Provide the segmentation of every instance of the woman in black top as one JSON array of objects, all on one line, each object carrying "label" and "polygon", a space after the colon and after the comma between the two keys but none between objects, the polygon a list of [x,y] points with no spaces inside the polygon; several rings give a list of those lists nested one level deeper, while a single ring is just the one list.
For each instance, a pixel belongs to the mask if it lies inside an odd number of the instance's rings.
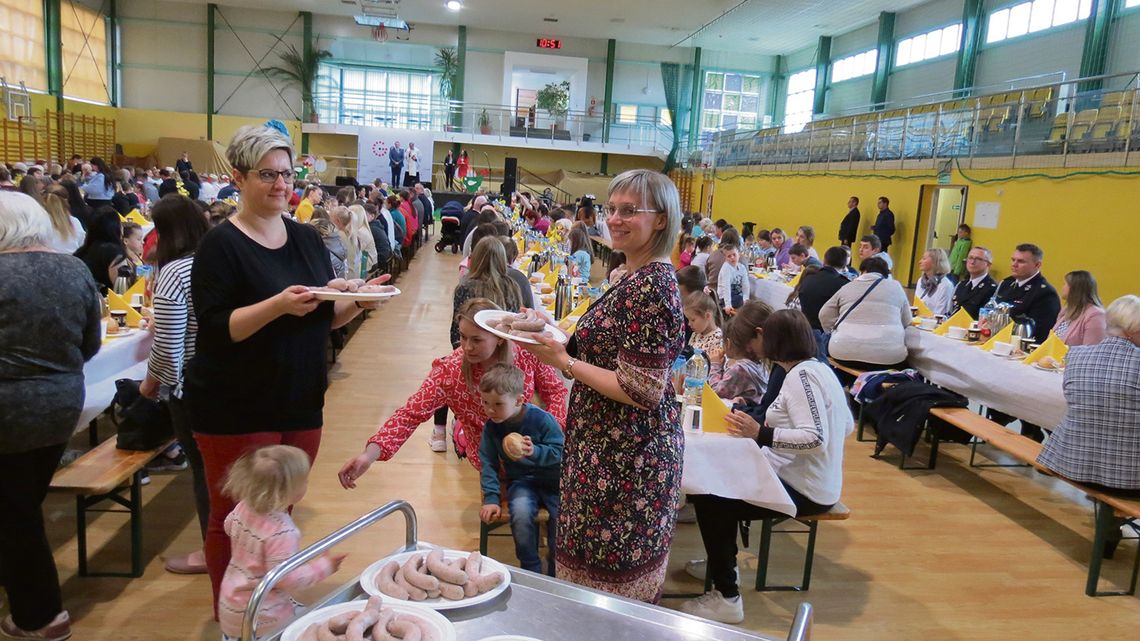
[{"label": "woman in black top", "polygon": [[[220,492],[227,467],[243,454],[269,444],[287,444],[302,448],[313,460],[318,450],[327,377],[325,347],[330,330],[344,325],[373,303],[319,302],[307,287],[326,285],[334,276],[328,252],[316,230],[290,220],[286,214],[293,181],[293,148],[288,138],[270,127],[242,127],[226,149],[235,183],[242,193],[241,210],[206,234],[197,250],[191,277],[191,294],[198,323],[197,350],[185,373],[184,396],[190,421],[203,461],[211,503],[204,549],[216,607],[219,585],[230,558],[230,541],[224,530],[224,520],[235,504]],[[372,282],[387,281],[386,275]]]},{"label": "woman in black top", "polygon": [[90,221],[84,243],[74,254],[87,265],[95,281],[104,289],[111,289],[117,274],[118,268],[125,263],[127,253],[123,243],[121,220],[118,213],[110,206],[103,206],[97,210]]}]

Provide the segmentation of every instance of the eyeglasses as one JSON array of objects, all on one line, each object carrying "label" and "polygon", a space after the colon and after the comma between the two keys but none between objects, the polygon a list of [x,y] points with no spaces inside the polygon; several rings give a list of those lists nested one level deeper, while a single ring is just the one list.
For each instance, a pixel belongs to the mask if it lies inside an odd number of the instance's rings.
[{"label": "eyeglasses", "polygon": [[965,260],[969,261],[989,263],[992,261],[987,260],[983,257],[968,256]]},{"label": "eyeglasses", "polygon": [[254,172],[262,183],[269,184],[273,184],[277,182],[278,177],[282,178],[286,184],[294,183],[296,172],[292,169],[288,170],[277,171],[269,169],[261,169]]},{"label": "eyeglasses", "polygon": [[632,219],[636,214],[643,213],[663,213],[662,210],[638,208],[632,205],[623,205],[619,206],[612,203],[605,203],[602,208],[608,217],[616,217],[622,219]]}]

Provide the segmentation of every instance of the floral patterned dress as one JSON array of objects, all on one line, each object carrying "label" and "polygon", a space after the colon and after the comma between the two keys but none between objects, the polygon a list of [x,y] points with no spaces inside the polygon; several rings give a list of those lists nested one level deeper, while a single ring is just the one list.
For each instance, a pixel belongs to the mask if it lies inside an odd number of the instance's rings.
[{"label": "floral patterned dress", "polygon": [[646,410],[612,400],[583,384],[575,384],[571,392],[560,487],[562,500],[556,550],[557,578],[638,600],[653,602],[659,598],[663,585],[681,485],[683,442],[678,407],[669,382],[670,367],[684,345],[684,323],[674,271],[668,263],[650,263],[621,280],[581,318],[574,336],[578,357],[584,362],[616,372],[622,390]]}]

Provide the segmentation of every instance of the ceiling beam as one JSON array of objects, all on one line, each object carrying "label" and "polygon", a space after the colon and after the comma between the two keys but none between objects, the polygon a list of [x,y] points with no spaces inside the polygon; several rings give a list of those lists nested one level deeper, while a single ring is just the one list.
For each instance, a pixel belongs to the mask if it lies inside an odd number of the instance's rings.
[{"label": "ceiling beam", "polygon": [[873,76],[871,102],[874,109],[881,109],[887,99],[890,70],[893,64],[895,13],[891,12],[881,12],[878,21],[877,55],[876,68]]},{"label": "ceiling beam", "polygon": [[[1108,53],[1111,39],[1111,25],[1118,11],[1120,0],[1093,0],[1090,16],[1087,23],[1080,69],[1080,78],[1104,75],[1106,70]],[[1099,80],[1087,83],[1079,83],[1078,92],[1099,90],[1103,84]]]},{"label": "ceiling beam", "polygon": [[969,94],[969,89],[974,86],[978,55],[982,42],[982,24],[985,14],[984,4],[983,0],[964,0],[961,40],[957,57],[954,85],[955,97],[963,97]]},{"label": "ceiling beam", "polygon": [[828,85],[828,72],[830,68],[831,48],[832,38],[828,36],[819,36],[816,55],[816,78],[813,105],[813,115],[824,113],[826,105],[826,93]]}]

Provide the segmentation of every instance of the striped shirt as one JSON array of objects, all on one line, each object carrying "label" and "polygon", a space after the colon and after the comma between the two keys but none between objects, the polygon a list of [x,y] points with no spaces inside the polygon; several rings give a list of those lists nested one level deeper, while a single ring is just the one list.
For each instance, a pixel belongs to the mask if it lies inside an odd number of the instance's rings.
[{"label": "striped shirt", "polygon": [[158,274],[154,288],[154,339],[148,365],[149,373],[169,390],[174,397],[181,398],[184,366],[194,355],[197,330],[197,319],[194,313],[191,292],[191,271],[194,259],[192,255],[169,262]]}]

